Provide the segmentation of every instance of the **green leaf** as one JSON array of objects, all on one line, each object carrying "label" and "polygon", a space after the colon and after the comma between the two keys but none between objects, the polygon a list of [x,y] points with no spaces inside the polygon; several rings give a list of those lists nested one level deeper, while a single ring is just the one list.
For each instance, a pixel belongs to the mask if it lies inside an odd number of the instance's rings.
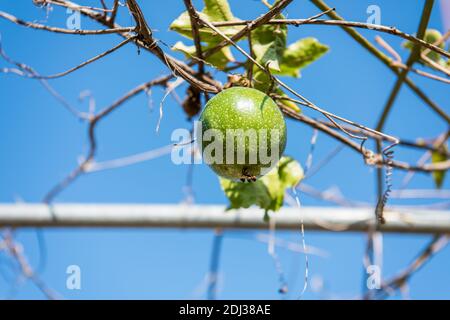
[{"label": "green leaf", "polygon": [[[205,20],[210,22],[231,21],[240,20],[233,16],[227,0],[204,0],[205,7],[199,14],[200,17]],[[175,31],[192,40],[192,33],[190,17],[187,11],[181,14],[178,18],[174,20],[170,26],[170,30]],[[222,38],[209,28],[201,28],[199,31],[201,41],[211,44],[215,43],[216,44],[220,42]],[[230,26],[228,27],[220,27],[219,29],[226,35],[231,37],[241,29],[241,26]]]},{"label": "green leaf", "polygon": [[248,208],[254,204],[265,210],[265,212],[272,211],[277,212],[283,204],[286,189],[294,187],[300,182],[303,177],[303,171],[299,163],[290,157],[282,157],[276,166],[269,173],[252,183],[235,182],[224,178],[220,178],[221,186],[230,202],[228,209]]},{"label": "green leaf", "polygon": [[286,25],[264,25],[257,28],[252,32],[252,45],[256,60],[264,66],[268,65],[271,70],[280,71],[280,63],[284,52],[286,48],[287,29]]},{"label": "green leaf", "polygon": [[228,209],[248,208],[253,205],[257,205],[261,208],[266,208],[270,206],[271,198],[265,185],[259,180],[253,183],[241,183],[232,181],[224,178],[220,178],[220,183],[222,188],[230,202]]},{"label": "green leaf", "polygon": [[[219,69],[223,69],[229,61],[234,61],[234,57],[232,55],[229,47],[224,47],[219,52],[215,53],[207,58],[206,62]],[[196,57],[196,50],[195,46],[186,46],[183,42],[179,41],[172,47],[172,50],[179,51],[185,54],[187,58],[191,58]],[[202,50],[205,51],[210,48],[208,46],[202,46]]]},{"label": "green leaf", "polygon": [[[440,189],[442,187],[444,180],[446,172],[447,171],[433,171],[432,176],[434,180],[436,187],[436,188]],[[446,155],[439,152],[434,151],[433,153],[432,151],[432,163],[436,163],[446,161],[447,159]],[[447,147],[445,147],[444,150],[447,151]]]},{"label": "green leaf", "polygon": [[307,66],[321,57],[329,50],[329,47],[319,42],[317,39],[309,37],[307,38],[301,39],[290,45],[284,52],[282,57],[282,61],[279,72],[276,72],[277,74],[295,77],[299,77],[301,69]]},{"label": "green leaf", "polygon": [[211,21],[230,21],[235,19],[235,18],[232,13],[229,5],[227,0],[204,0],[205,6],[204,10],[203,8],[203,13],[205,13],[208,17],[212,19]]},{"label": "green leaf", "polygon": [[283,204],[284,196],[286,189],[294,187],[300,182],[304,175],[303,170],[298,162],[293,159],[289,157],[282,157],[275,168],[261,179],[267,188],[272,199],[270,205],[267,209],[276,212],[281,208]]},{"label": "green leaf", "polygon": [[304,173],[302,168],[299,163],[292,158],[288,157],[282,157],[278,164],[278,172],[280,180],[283,186],[288,187],[294,187],[304,178]]},{"label": "green leaf", "polygon": [[279,210],[283,204],[285,189],[282,182],[279,178],[278,170],[275,168],[268,173],[264,177],[260,178],[262,183],[266,186],[270,196],[270,204],[265,208],[267,212],[270,210],[275,212]]}]

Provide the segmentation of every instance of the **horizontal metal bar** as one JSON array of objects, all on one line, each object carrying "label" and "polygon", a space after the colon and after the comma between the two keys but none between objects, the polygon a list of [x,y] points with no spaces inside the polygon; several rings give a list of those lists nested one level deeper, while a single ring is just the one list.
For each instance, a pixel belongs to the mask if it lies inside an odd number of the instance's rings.
[{"label": "horizontal metal bar", "polygon": [[[256,208],[226,211],[224,206],[212,205],[173,205],[155,204],[149,205],[127,204],[57,204],[50,206],[42,204],[0,204],[0,226],[27,227],[155,227],[178,228],[219,228],[242,229],[267,229],[269,224],[263,221],[264,212]],[[272,213],[271,217],[276,219],[276,229],[299,230],[302,218],[306,229],[312,230],[343,231],[366,231],[374,221],[374,208],[369,208],[301,207],[303,208],[283,208],[278,212]],[[450,233],[450,211],[440,211],[405,208],[385,211],[386,224],[381,227],[381,231],[388,232],[413,233]]]}]

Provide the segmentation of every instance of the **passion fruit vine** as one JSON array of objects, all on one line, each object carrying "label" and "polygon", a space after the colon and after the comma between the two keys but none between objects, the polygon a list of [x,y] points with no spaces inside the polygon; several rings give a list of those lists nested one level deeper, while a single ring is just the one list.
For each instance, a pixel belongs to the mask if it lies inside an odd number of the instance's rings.
[{"label": "passion fruit vine", "polygon": [[[286,144],[286,125],[283,115],[274,101],[264,93],[255,89],[244,87],[232,87],[221,92],[208,101],[200,117],[202,133],[201,144],[203,157],[205,161],[218,175],[231,180],[254,181],[271,170],[277,163],[284,151]],[[214,134],[207,134],[208,130]]]}]

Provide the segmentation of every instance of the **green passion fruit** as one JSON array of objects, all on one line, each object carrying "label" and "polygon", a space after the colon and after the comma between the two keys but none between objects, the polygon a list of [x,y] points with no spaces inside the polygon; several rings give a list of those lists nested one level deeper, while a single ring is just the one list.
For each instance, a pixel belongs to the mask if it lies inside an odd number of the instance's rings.
[{"label": "green passion fruit", "polygon": [[[442,36],[441,32],[435,29],[427,29],[425,33],[424,40],[429,43],[434,44],[442,38]],[[426,56],[435,62],[439,62],[441,58],[440,54],[437,53],[433,51],[430,51]],[[445,47],[445,41],[443,41],[437,46],[444,50]],[[422,47],[421,51],[425,50],[426,49]]]},{"label": "green passion fruit", "polygon": [[[429,43],[434,44],[442,38],[442,36],[441,32],[435,29],[427,29],[425,33],[424,40]],[[438,46],[444,50],[445,42],[441,42]]]},{"label": "green passion fruit", "polygon": [[285,149],[287,136],[285,120],[280,110],[274,101],[264,93],[255,89],[244,87],[232,87],[221,92],[208,101],[200,117],[201,136],[196,138],[201,140],[200,144],[202,151],[203,159],[218,175],[231,180],[254,181],[271,170],[277,163]]}]

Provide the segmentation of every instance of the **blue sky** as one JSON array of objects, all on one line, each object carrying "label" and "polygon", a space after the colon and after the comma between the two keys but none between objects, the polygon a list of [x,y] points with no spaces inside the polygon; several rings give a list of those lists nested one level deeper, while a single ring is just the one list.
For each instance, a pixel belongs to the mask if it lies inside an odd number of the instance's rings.
[{"label": "blue sky", "polygon": [[[43,229],[47,258],[41,277],[67,299],[78,298],[206,298],[201,285],[208,270],[213,231],[142,229]],[[40,82],[0,73],[0,202],[39,202],[50,188],[70,172],[87,149],[86,126],[71,115],[43,89]],[[288,43],[310,35],[330,46],[330,51],[321,59],[302,71],[302,78],[286,80],[290,85],[314,102],[332,112],[373,127],[395,81],[394,74],[338,28],[327,26],[302,26],[289,29]],[[186,166],[176,166],[167,156],[127,167],[90,174],[82,177],[57,197],[56,202],[105,203],[181,203],[185,198]],[[152,90],[153,109],[144,94],[135,97],[100,123],[97,133],[99,146],[97,160],[108,160],[160,147],[170,143],[171,132],[177,128],[189,128],[189,123],[179,105],[170,97],[166,99],[160,131],[156,133],[159,103],[165,93],[159,87]],[[87,103],[78,101],[79,93],[88,89],[96,99],[97,110],[103,109],[134,86],[169,72],[158,60],[144,51],[138,56],[135,45],[127,45],[104,59],[51,83],[67,100],[82,110],[87,111]],[[119,43],[120,39],[113,35],[91,36],[64,35],[30,30],[0,19],[0,31],[4,48],[11,57],[30,65],[43,75],[65,70]],[[282,298],[277,292],[279,284],[274,264],[264,244],[254,240],[255,232],[225,232],[220,268],[221,282],[218,298]],[[362,261],[366,235],[355,233],[322,233],[305,230],[307,244],[327,251],[328,257],[310,257],[310,276],[324,280],[326,290],[322,293],[307,292],[304,298],[352,298],[361,293],[363,272]],[[320,190],[336,187],[349,199],[374,203],[374,170],[364,165],[361,156],[345,148],[324,168],[306,183]],[[407,88],[403,86],[386,127],[386,133],[412,139],[419,136],[429,138],[437,136],[447,129],[446,124]],[[410,34],[416,31],[424,1],[403,1],[329,0],[328,4],[349,20],[366,22],[368,5],[375,4],[381,8],[381,24],[393,25]],[[411,298],[450,298],[450,249],[446,248],[410,281]],[[405,266],[429,240],[430,236],[406,235],[385,235],[384,240],[384,275],[388,277]],[[169,0],[165,6],[159,1],[140,1],[144,13],[156,37],[169,46],[182,38],[167,27],[184,9],[182,1]],[[213,171],[204,164],[194,168],[195,202],[199,204],[227,204]],[[42,294],[29,282],[13,287],[14,274],[3,253],[0,257],[0,297],[43,298]],[[303,285],[304,256],[279,249],[278,253],[290,286],[289,298],[296,298]],[[309,127],[289,120],[287,152],[303,164],[308,154],[312,131]],[[0,1],[0,9],[29,21],[46,19],[45,11],[34,7],[30,1]],[[415,82],[448,112],[448,90],[443,83],[411,75]],[[258,0],[229,0],[234,13],[240,19],[253,18],[267,10]],[[36,229],[17,230],[17,235],[33,265],[40,263]],[[290,18],[306,18],[319,12],[309,1],[295,1],[285,13]],[[80,265],[82,273],[82,290],[66,289],[66,267],[73,264]],[[336,147],[336,142],[320,133],[313,161],[319,161]],[[48,16],[47,25],[64,27],[68,14],[56,8]],[[433,189],[433,181],[429,176],[417,174],[409,188]],[[396,148],[397,159],[414,162],[421,156],[421,152]],[[429,26],[443,31],[438,1],[433,10]],[[401,40],[383,33],[384,38],[407,59],[408,52],[401,49]],[[125,7],[120,9],[119,24],[129,26],[133,22]],[[299,232],[277,232],[281,238],[300,243]],[[333,205],[301,194],[303,205]],[[82,17],[82,29],[95,29],[99,26]],[[404,173],[395,171],[394,187],[402,181]],[[376,32],[361,29],[362,34],[373,40]],[[428,203],[423,201],[397,201],[398,204]],[[304,110],[307,115],[318,117],[312,110]],[[88,6],[98,1],[83,1]],[[182,96],[185,87],[177,91]]]}]

